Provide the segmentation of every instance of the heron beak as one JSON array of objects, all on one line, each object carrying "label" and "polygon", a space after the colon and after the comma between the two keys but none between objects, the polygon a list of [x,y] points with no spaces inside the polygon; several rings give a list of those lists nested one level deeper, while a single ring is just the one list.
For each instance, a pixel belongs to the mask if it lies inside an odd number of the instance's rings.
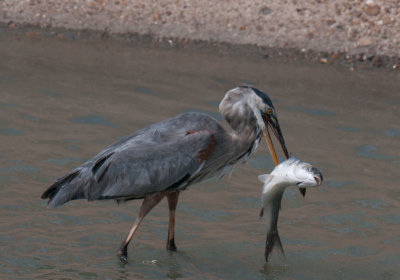
[{"label": "heron beak", "polygon": [[288,157],[289,159],[289,154],[287,149],[285,143],[280,127],[278,121],[275,117],[271,116],[267,116],[263,115],[263,119],[265,124],[265,131],[264,129],[262,130],[263,134],[263,136],[266,142],[271,155],[274,161],[275,165],[279,164],[276,154],[275,149],[272,142],[268,128],[269,126],[278,140],[287,159]]}]

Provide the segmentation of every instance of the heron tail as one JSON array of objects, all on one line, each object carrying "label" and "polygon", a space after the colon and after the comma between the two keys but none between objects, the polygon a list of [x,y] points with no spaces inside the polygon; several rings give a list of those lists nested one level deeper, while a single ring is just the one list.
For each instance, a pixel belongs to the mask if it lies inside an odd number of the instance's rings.
[{"label": "heron tail", "polygon": [[42,199],[49,199],[48,204],[48,208],[54,208],[63,204],[71,200],[82,198],[84,198],[84,195],[82,191],[80,191],[80,185],[81,180],[79,180],[79,176],[81,173],[81,169],[76,169],[71,172],[60,178],[44,192],[41,196]]}]

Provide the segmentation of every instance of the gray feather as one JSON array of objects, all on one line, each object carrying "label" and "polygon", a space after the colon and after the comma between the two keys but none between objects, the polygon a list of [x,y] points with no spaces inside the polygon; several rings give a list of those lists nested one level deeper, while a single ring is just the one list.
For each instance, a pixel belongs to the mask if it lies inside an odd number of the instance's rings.
[{"label": "gray feather", "polygon": [[[228,135],[215,119],[204,114],[198,113],[185,113],[171,119],[151,125],[129,136],[106,148],[97,155],[58,180],[47,190],[43,193],[42,198],[49,198],[49,207],[56,207],[70,200],[85,198],[89,200],[104,199],[123,199],[141,198],[146,194],[165,190],[172,186],[179,187],[189,183],[196,182],[207,175],[211,175],[227,164],[226,155],[230,157],[239,157],[228,153],[229,145],[219,145],[228,139]],[[197,157],[198,153],[209,145],[212,139],[212,135],[217,135],[214,142],[220,147],[218,152],[213,154],[205,163],[201,163]],[[187,131],[197,131],[189,135]],[[186,178],[184,183],[181,178]],[[180,186],[175,185],[180,181]],[[195,178],[190,177],[195,174]]]}]

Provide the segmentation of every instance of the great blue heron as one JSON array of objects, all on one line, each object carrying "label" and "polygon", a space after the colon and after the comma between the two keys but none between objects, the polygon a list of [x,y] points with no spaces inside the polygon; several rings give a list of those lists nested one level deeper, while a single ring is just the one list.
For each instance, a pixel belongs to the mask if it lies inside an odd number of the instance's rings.
[{"label": "great blue heron", "polygon": [[246,86],[240,86],[228,91],[219,106],[219,110],[233,130],[228,132],[211,116],[197,112],[184,113],[172,118],[146,127],[111,145],[89,160],[59,179],[42,194],[41,198],[48,199],[48,207],[53,208],[72,200],[85,198],[90,201],[96,200],[113,199],[120,201],[135,199],[144,199],[136,219],[128,235],[119,248],[118,254],[122,259],[126,259],[128,245],[146,214],[166,196],[168,200],[169,212],[169,223],[167,245],[168,250],[176,250],[174,239],[175,212],[180,192],[189,186],[210,177],[222,174],[237,163],[246,159],[256,149],[262,134],[265,139],[276,166],[279,163],[267,128],[270,127],[281,145],[286,158],[289,156],[273,104],[268,96],[260,90]]}]

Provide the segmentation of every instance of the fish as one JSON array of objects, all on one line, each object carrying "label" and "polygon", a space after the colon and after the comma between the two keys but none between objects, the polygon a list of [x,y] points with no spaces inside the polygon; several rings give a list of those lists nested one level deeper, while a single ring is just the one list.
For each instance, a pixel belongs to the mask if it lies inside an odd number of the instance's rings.
[{"label": "fish", "polygon": [[263,186],[261,198],[262,206],[260,213],[260,218],[264,216],[267,222],[267,232],[265,248],[265,261],[268,262],[271,253],[274,248],[278,249],[284,256],[284,252],[281,241],[279,236],[277,227],[279,212],[281,208],[281,202],[284,191],[287,187],[294,186],[301,188],[317,187],[321,185],[323,181],[323,177],[322,172],[307,162],[303,162],[294,156],[293,156],[277,165],[270,174],[259,175],[258,178],[264,185]]}]

